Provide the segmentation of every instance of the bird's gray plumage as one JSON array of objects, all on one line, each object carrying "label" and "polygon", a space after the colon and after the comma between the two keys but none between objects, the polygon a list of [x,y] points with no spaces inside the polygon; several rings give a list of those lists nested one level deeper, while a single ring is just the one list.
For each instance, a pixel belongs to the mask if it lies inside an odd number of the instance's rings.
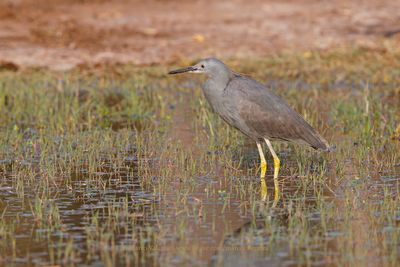
[{"label": "bird's gray plumage", "polygon": [[[190,69],[191,72],[203,72],[207,74],[208,78],[203,87],[204,94],[214,111],[222,117],[226,122],[257,142],[261,141],[265,138],[273,140],[284,140],[303,144],[307,144],[316,149],[329,150],[329,144],[295,111],[280,97],[263,85],[256,81],[250,78],[242,76],[232,71],[222,62],[214,58],[210,58],[201,61]],[[171,72],[176,73],[188,71],[188,68]]]}]

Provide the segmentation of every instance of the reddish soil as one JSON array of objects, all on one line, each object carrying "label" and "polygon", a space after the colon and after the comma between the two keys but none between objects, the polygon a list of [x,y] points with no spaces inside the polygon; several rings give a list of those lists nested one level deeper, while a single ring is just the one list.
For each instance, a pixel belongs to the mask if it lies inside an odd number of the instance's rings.
[{"label": "reddish soil", "polygon": [[242,0],[223,1],[219,0],[202,1],[160,0],[141,1],[61,0],[0,0],[0,68],[43,67],[60,70],[70,69],[76,66],[88,66],[119,63],[148,64],[171,62],[182,59],[208,56],[231,57],[255,56],[289,50],[325,49],[345,45],[356,45],[373,47],[387,39],[400,41],[400,1],[371,0],[365,1],[356,0],[350,1],[284,0],[280,1]]}]

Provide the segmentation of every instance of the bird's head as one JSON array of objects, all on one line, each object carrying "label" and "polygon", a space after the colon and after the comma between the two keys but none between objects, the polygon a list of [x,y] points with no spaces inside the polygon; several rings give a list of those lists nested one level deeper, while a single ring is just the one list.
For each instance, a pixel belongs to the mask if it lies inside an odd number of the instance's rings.
[{"label": "bird's head", "polygon": [[188,72],[189,73],[203,73],[210,77],[223,73],[229,73],[231,72],[227,66],[221,61],[215,58],[208,58],[202,60],[196,64],[192,66],[187,67],[174,70],[170,71],[169,74],[176,74]]}]

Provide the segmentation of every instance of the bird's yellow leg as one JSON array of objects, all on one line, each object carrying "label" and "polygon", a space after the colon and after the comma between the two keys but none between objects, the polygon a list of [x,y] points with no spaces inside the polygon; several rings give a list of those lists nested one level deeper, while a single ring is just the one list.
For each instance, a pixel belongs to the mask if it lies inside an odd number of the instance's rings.
[{"label": "bird's yellow leg", "polygon": [[261,144],[258,142],[257,141],[257,146],[260,157],[261,172],[260,176],[261,180],[261,196],[262,200],[265,200],[267,196],[267,187],[265,179],[265,176],[267,168],[267,164],[262,148]]},{"label": "bird's yellow leg", "polygon": [[280,161],[275,152],[270,141],[267,139],[265,139],[265,141],[273,157],[274,163],[274,188],[275,186],[274,202],[276,202],[279,198],[279,185],[278,178],[280,167]]}]

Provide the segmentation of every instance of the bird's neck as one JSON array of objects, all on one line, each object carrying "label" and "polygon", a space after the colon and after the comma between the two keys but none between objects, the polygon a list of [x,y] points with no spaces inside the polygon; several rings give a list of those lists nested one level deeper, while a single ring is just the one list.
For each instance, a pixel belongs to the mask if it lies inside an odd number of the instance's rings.
[{"label": "bird's neck", "polygon": [[224,91],[225,89],[228,85],[233,76],[229,75],[232,73],[224,73],[221,75],[215,75],[209,76],[203,87],[203,91],[206,98],[212,107],[214,111],[218,112],[220,105],[219,105],[224,96]]},{"label": "bird's neck", "polygon": [[209,76],[207,81],[206,82],[210,87],[211,85],[211,90],[215,91],[215,93],[222,93],[230,81],[234,76],[234,73],[232,72],[228,69],[223,69],[215,72],[210,75]]}]

